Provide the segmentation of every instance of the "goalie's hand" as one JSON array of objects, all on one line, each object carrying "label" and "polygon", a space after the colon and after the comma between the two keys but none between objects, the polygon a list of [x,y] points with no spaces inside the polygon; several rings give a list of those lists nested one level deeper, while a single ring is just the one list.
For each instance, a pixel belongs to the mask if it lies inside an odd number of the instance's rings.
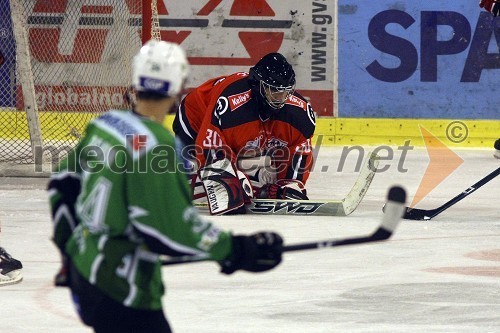
[{"label": "goalie's hand", "polygon": [[261,232],[246,236],[232,236],[232,244],[233,248],[232,253],[228,258],[219,262],[221,268],[221,272],[227,274],[231,274],[240,269],[252,272],[261,272],[269,270],[277,266],[282,261],[282,256],[283,240],[279,234],[272,232]]},{"label": "goalie's hand", "polygon": [[302,182],[295,180],[280,180],[273,184],[266,184],[256,191],[255,197],[259,199],[274,199],[297,200],[308,200],[305,188]]},{"label": "goalie's hand", "polygon": [[493,14],[494,17],[500,15],[500,0],[480,0],[480,2],[479,6],[482,8],[483,8]]}]

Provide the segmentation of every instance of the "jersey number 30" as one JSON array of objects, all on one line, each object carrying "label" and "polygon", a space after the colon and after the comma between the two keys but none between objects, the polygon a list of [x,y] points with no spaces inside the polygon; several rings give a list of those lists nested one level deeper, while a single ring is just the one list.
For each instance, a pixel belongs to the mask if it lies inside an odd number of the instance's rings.
[{"label": "jersey number 30", "polygon": [[203,143],[203,147],[208,148],[214,148],[221,147],[222,145],[222,139],[217,131],[211,130],[212,129],[207,129],[205,141],[204,139]]}]

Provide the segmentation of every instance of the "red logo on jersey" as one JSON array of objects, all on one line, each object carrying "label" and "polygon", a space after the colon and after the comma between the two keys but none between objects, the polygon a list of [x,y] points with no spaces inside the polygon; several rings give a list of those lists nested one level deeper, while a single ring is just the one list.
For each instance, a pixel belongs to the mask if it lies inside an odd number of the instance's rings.
[{"label": "red logo on jersey", "polygon": [[228,99],[229,99],[231,111],[235,111],[234,110],[248,102],[251,98],[251,89],[247,91],[239,94],[229,96]]},{"label": "red logo on jersey", "polygon": [[143,148],[146,147],[147,143],[147,135],[134,135],[132,144],[133,148],[134,151],[138,151]]},{"label": "red logo on jersey", "polygon": [[286,103],[287,104],[293,105],[303,109],[305,111],[307,110],[306,103],[302,100],[294,95],[291,95]]}]

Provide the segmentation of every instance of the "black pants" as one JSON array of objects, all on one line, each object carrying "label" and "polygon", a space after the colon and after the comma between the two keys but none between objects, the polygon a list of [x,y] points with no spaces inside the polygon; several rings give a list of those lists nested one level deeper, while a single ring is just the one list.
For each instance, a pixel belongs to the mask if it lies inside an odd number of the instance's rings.
[{"label": "black pants", "polygon": [[92,327],[96,333],[170,333],[172,332],[165,316],[162,310],[143,310],[127,307],[104,294],[99,289],[92,285],[76,271],[75,267],[70,264],[70,281],[72,297],[81,319],[87,325]]}]

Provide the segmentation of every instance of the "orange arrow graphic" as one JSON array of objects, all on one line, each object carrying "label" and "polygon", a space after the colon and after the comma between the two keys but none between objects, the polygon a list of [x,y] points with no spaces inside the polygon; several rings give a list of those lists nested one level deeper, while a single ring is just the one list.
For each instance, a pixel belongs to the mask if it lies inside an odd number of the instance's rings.
[{"label": "orange arrow graphic", "polygon": [[423,199],[465,161],[435,136],[424,128],[425,127],[419,125],[421,133],[425,143],[428,155],[430,160],[424,175],[410,206],[413,207]]}]

